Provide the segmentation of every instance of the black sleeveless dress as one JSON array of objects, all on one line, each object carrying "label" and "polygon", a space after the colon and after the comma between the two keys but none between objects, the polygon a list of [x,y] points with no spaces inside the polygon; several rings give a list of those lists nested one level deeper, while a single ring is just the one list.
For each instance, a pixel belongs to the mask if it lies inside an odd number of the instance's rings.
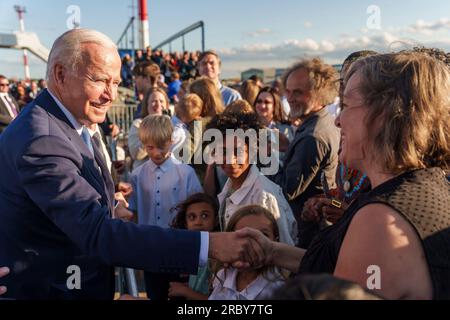
[{"label": "black sleeveless dress", "polygon": [[356,212],[364,206],[373,203],[381,203],[389,206],[398,212],[414,227],[421,239],[432,280],[434,299],[450,299],[450,184],[442,170],[438,168],[431,168],[407,172],[380,185],[368,193],[362,194],[353,202],[339,222],[323,230],[315,237],[302,260],[299,270],[299,274],[312,273],[334,273],[340,249],[348,228]]}]

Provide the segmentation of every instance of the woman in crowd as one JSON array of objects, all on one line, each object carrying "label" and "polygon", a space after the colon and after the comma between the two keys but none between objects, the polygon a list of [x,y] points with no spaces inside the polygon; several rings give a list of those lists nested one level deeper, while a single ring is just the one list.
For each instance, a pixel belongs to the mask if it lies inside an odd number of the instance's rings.
[{"label": "woman in crowd", "polygon": [[258,238],[268,252],[268,262],[301,273],[330,273],[337,277],[352,281],[366,288],[371,276],[379,277],[370,288],[386,299],[450,299],[450,233],[450,188],[444,173],[450,166],[450,118],[449,107],[450,73],[443,63],[424,54],[404,52],[405,53],[379,55],[356,61],[346,75],[343,109],[336,121],[336,125],[341,128],[342,146],[339,160],[352,168],[367,173],[372,185],[372,190],[352,203],[342,218],[334,225],[321,231],[314,239],[307,251],[276,243],[269,243],[261,234]]},{"label": "woman in crowd", "polygon": [[[155,87],[146,92],[142,105],[142,109],[140,118],[134,120],[130,129],[128,140],[128,144],[130,155],[133,160],[133,170],[142,164],[149,158],[139,138],[139,128],[142,121],[146,116],[155,114],[157,115],[168,114],[169,106],[169,100],[166,93],[163,89]],[[182,128],[176,126],[174,127],[173,138],[172,151],[181,147],[186,137],[186,135]]]},{"label": "woman in crowd", "polygon": [[259,92],[256,97],[254,104],[255,109],[263,125],[274,132],[276,131],[279,133],[280,145],[280,152],[286,152],[290,141],[292,141],[294,135],[291,127],[286,120],[287,117],[284,113],[279,96],[273,88],[269,87],[264,87]]}]

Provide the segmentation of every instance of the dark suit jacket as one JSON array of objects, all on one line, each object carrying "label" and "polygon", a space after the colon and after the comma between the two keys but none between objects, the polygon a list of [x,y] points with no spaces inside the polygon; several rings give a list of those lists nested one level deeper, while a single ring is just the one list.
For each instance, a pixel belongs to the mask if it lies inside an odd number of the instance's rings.
[{"label": "dark suit jacket", "polygon": [[[4,100],[0,98],[0,135],[12,121],[13,119],[9,113],[7,107],[3,101]],[[19,107],[17,101],[10,95],[11,100],[12,100],[15,105],[17,110],[19,110]]]},{"label": "dark suit jacket", "polygon": [[[99,159],[94,160],[92,154],[48,92],[44,91],[37,99],[27,106],[16,119],[0,136],[0,161],[2,168],[0,178],[0,266],[9,266],[12,274],[0,279],[0,284],[9,286],[6,297],[21,299],[111,299],[114,291],[112,266],[130,267],[154,272],[197,273],[200,244],[200,233],[180,230],[167,230],[149,226],[140,226],[110,218],[113,202],[113,188],[110,176],[101,176],[96,163],[104,167]],[[81,290],[68,290],[66,283],[70,275],[66,268],[75,264],[81,268]],[[100,171],[107,172],[106,168]]]}]

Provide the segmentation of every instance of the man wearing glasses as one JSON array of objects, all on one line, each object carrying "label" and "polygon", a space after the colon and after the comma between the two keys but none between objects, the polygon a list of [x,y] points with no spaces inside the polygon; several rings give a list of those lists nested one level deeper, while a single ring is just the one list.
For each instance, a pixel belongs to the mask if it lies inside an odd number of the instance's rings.
[{"label": "man wearing glasses", "polygon": [[9,83],[8,79],[4,76],[0,74],[0,135],[4,131],[7,126],[13,121],[18,114],[19,110],[19,107],[15,99],[9,93]]}]

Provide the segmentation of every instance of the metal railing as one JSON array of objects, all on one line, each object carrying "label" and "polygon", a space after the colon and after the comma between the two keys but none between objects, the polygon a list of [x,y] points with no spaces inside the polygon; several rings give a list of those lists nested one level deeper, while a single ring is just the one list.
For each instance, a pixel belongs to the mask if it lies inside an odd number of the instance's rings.
[{"label": "metal railing", "polygon": [[201,28],[201,41],[202,51],[205,51],[205,26],[203,21],[199,21],[184,29],[165,40],[154,47],[154,49],[162,48],[164,46],[168,44],[169,44],[170,48],[169,52],[170,51],[172,51],[171,48],[171,43],[181,37],[182,39],[182,47],[183,53],[185,50],[185,41],[184,36],[189,33],[199,28]]},{"label": "metal railing", "polygon": [[126,137],[127,137],[131,126],[134,119],[134,115],[137,109],[137,104],[113,104],[108,113],[109,118],[111,122],[118,125],[121,130],[121,133]]}]

